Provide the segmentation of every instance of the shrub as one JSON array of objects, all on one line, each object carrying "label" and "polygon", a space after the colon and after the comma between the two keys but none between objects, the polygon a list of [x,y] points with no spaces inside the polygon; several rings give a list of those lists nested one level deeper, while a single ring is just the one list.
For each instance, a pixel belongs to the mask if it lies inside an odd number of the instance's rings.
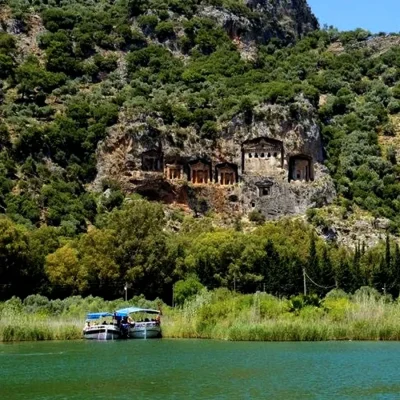
[{"label": "shrub", "polygon": [[172,39],[175,35],[174,28],[174,23],[170,21],[163,21],[165,22],[161,22],[156,26],[155,31],[157,37],[160,41],[164,41],[168,39]]},{"label": "shrub", "polygon": [[159,22],[158,16],[154,15],[143,15],[138,18],[138,22],[139,26],[143,29],[144,33],[147,34],[153,33],[155,29]]},{"label": "shrub", "polygon": [[252,222],[254,222],[259,225],[263,224],[266,220],[265,216],[258,210],[254,210],[250,212],[249,216],[249,220]]},{"label": "shrub", "polygon": [[190,300],[199,293],[204,287],[195,277],[191,277],[184,280],[182,280],[175,283],[174,288],[174,301],[177,306],[182,306],[185,302]]}]

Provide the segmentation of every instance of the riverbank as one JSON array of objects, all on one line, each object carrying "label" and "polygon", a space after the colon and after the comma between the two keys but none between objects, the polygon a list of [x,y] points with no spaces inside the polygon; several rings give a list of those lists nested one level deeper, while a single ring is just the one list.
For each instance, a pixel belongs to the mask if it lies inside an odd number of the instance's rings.
[{"label": "riverbank", "polygon": [[91,296],[84,298],[77,296],[67,298],[63,300],[50,300],[43,296],[37,295],[32,295],[23,300],[14,297],[7,301],[0,304],[0,342],[34,341],[51,340],[74,340],[82,338],[82,331],[87,312],[106,311],[110,311],[129,306],[133,304],[146,308],[159,308],[160,300],[148,301],[142,296],[137,296],[127,302],[123,300],[107,301],[100,298]]},{"label": "riverbank", "polygon": [[[342,292],[334,291],[321,300],[313,296],[308,297],[298,296],[291,299],[279,299],[264,293],[241,295],[221,289],[214,291],[204,291],[180,308],[163,307],[163,336],[167,338],[196,338],[238,341],[317,341],[340,340],[400,340],[400,303],[383,296],[369,288],[362,288],[353,295],[348,295]],[[100,299],[82,299],[76,298],[61,312],[51,314],[48,305],[40,307],[27,307],[17,299],[0,305],[0,341],[70,340],[81,338],[84,315],[88,311],[113,310],[124,302],[105,302]],[[132,300],[132,304],[152,306],[156,305],[141,298]]]},{"label": "riverbank", "polygon": [[400,340],[400,304],[369,288],[362,288],[351,296],[343,292],[333,291],[323,301],[313,296],[305,298],[300,296],[290,299],[279,299],[264,293],[249,295],[237,295],[221,290],[213,292],[204,292],[180,310],[174,310],[166,317],[163,332],[165,337],[178,338],[201,338],[240,341],[317,341],[340,340]]}]

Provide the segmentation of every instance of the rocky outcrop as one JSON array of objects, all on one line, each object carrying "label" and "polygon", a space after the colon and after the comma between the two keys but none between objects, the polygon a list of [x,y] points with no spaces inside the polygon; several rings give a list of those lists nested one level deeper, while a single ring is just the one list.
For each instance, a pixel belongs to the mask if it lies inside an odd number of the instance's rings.
[{"label": "rocky outcrop", "polygon": [[226,8],[227,7],[206,6],[199,10],[199,15],[210,18],[216,21],[220,26],[224,27],[232,38],[237,38],[246,43],[256,42],[259,43],[265,43],[272,38],[278,38],[287,42],[302,36],[318,28],[318,22],[307,3],[306,0],[246,0],[241,6]]},{"label": "rocky outcrop", "polygon": [[45,32],[45,29],[41,17],[37,14],[28,14],[24,20],[12,18],[11,9],[5,5],[2,9],[0,6],[0,32],[5,32],[12,35],[15,39],[18,50],[16,57],[19,62],[21,62],[29,55],[34,55],[40,58],[43,58],[43,51],[39,48],[38,41],[38,37]]},{"label": "rocky outcrop", "polygon": [[195,132],[186,131],[170,132],[159,120],[156,128],[142,115],[130,120],[125,119],[110,133],[109,138],[98,148],[98,175],[94,186],[99,190],[104,179],[116,179],[127,191],[137,192],[151,199],[170,203],[175,202],[186,204],[195,211],[212,209],[218,212],[248,212],[258,210],[271,219],[287,215],[303,214],[308,208],[328,204],[336,197],[333,183],[323,164],[322,144],[314,107],[306,100],[300,97],[290,106],[264,104],[256,108],[252,115],[240,115],[221,126],[220,133],[212,140],[201,139]]},{"label": "rocky outcrop", "polygon": [[324,217],[316,221],[313,221],[320,236],[328,242],[354,249],[360,247],[371,248],[385,241],[390,225],[390,220],[382,218],[376,218],[366,213],[361,214],[357,213],[352,214],[348,213],[342,214],[332,207],[323,210]]},{"label": "rocky outcrop", "polygon": [[394,47],[400,46],[400,36],[396,35],[388,34],[381,34],[377,36],[369,36],[365,33],[366,37],[357,41],[352,41],[347,44],[343,44],[340,40],[333,43],[328,47],[328,51],[329,51],[337,55],[339,55],[349,50],[368,49],[370,57],[378,57],[392,49]]}]

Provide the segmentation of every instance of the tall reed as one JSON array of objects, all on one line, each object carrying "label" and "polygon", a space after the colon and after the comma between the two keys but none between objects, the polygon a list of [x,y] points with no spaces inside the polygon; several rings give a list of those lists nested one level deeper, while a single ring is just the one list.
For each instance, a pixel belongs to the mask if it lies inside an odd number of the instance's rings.
[{"label": "tall reed", "polygon": [[78,339],[82,337],[82,330],[86,313],[100,311],[107,311],[111,312],[119,308],[123,308],[132,305],[136,305],[149,308],[156,308],[161,301],[156,299],[153,303],[148,301],[142,296],[137,296],[128,301],[125,301],[121,299],[113,301],[106,301],[102,298],[89,296],[85,298],[78,296],[70,297],[63,300],[50,300],[43,296],[37,295],[32,295],[23,300],[14,297],[7,301],[0,304],[0,341],[6,342],[15,341],[60,340]]},{"label": "tall reed", "polygon": [[164,337],[178,338],[209,338],[225,340],[246,341],[312,341],[335,340],[400,340],[400,304],[396,301],[394,302],[365,287],[352,297],[342,293],[333,293],[316,306],[306,305],[296,309],[293,308],[293,301],[284,299],[278,299],[263,293],[259,293],[252,295],[238,295],[224,291],[209,292],[205,291],[179,309],[172,310],[164,319],[163,330]]},{"label": "tall reed", "polygon": [[[335,340],[400,340],[400,303],[383,296],[369,288],[363,288],[351,296],[342,292],[334,291],[321,301],[315,298],[304,298],[300,296],[292,299],[279,299],[264,293],[241,295],[222,289],[211,291],[204,290],[180,308],[163,307],[162,328],[164,337],[173,338],[198,338],[243,341],[312,341]],[[68,298],[55,304],[38,297],[33,301],[24,301],[13,299],[5,303],[0,303],[0,341],[68,340],[81,338],[85,312],[112,309],[118,304],[105,302],[97,298]],[[137,304],[139,300],[133,301],[129,304]],[[60,311],[56,312],[56,305]]]},{"label": "tall reed", "polygon": [[65,340],[78,339],[82,337],[82,328],[83,324],[82,320],[76,319],[63,319],[55,317],[49,317],[43,318],[42,316],[18,314],[13,317],[0,319],[0,341],[6,342],[17,341],[29,341],[52,340]]}]

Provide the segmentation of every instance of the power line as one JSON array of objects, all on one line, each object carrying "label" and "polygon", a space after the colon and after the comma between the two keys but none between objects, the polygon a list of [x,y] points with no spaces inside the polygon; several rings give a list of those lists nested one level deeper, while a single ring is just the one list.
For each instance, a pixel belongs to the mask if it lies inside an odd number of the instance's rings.
[{"label": "power line", "polygon": [[336,287],[336,285],[330,286],[329,287],[321,285],[317,283],[312,279],[311,279],[307,273],[305,267],[304,269],[304,275],[308,278],[311,283],[312,283],[316,286],[323,289],[331,289]]}]

